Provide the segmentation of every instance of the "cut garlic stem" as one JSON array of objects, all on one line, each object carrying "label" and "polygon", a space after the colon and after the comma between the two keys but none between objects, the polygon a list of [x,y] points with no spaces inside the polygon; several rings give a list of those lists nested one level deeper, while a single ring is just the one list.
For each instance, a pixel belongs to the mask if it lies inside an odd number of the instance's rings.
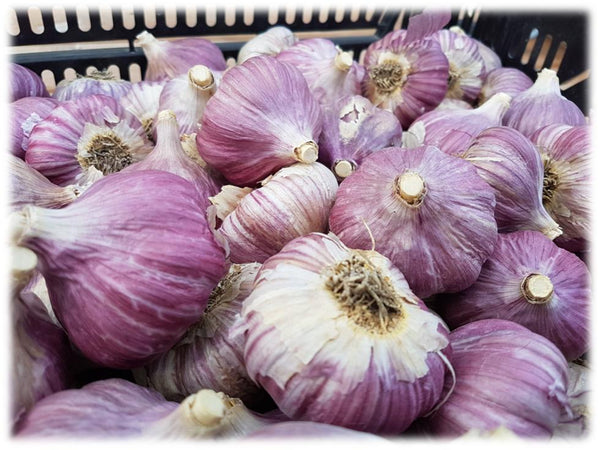
[{"label": "cut garlic stem", "polygon": [[355,165],[349,161],[345,160],[340,160],[335,163],[334,168],[334,173],[341,178],[345,178],[352,174],[355,170]]},{"label": "cut garlic stem", "polygon": [[295,157],[299,162],[308,163],[312,163],[316,161],[318,157],[318,147],[316,143],[312,141],[308,141],[294,149],[294,153]]},{"label": "cut garlic stem", "polygon": [[524,278],[521,287],[521,291],[528,302],[534,304],[543,304],[549,301],[554,291],[552,282],[549,277],[541,274],[531,274]]},{"label": "cut garlic stem", "polygon": [[423,197],[425,193],[425,186],[424,181],[418,173],[408,171],[404,173],[397,179],[396,184],[397,193],[408,203],[412,205],[419,202]]},{"label": "cut garlic stem", "polygon": [[159,121],[169,120],[176,119],[175,113],[173,111],[169,110],[163,110],[159,112],[157,119]]},{"label": "cut garlic stem", "polygon": [[13,274],[16,272],[28,272],[32,271],[36,267],[38,259],[36,254],[30,249],[24,247],[14,246],[11,250],[11,267]]},{"label": "cut garlic stem", "polygon": [[193,421],[203,426],[210,427],[216,426],[225,417],[227,410],[227,406],[223,397],[217,393],[211,390],[206,389],[200,391],[195,394],[188,397],[183,402],[187,412]]},{"label": "cut garlic stem", "polygon": [[348,71],[352,67],[353,59],[351,52],[344,52],[342,51],[337,54],[335,58],[335,67],[341,71]]},{"label": "cut garlic stem", "polygon": [[211,70],[207,67],[203,65],[196,65],[189,69],[188,73],[188,77],[191,82],[195,85],[202,89],[206,89],[211,87],[214,83],[214,77]]}]

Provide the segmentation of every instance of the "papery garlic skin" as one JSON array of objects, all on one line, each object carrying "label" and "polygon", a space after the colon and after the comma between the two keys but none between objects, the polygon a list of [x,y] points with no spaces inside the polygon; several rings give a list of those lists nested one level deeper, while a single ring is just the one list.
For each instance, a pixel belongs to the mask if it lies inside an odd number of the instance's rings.
[{"label": "papery garlic skin", "polygon": [[[259,187],[241,198],[233,210],[222,219],[222,224],[215,233],[227,240],[229,251],[229,258],[233,263],[263,262],[283,248],[292,239],[314,232],[327,232],[329,213],[334,202],[338,184],[332,172],[320,163],[306,164],[298,163],[279,170]],[[219,201],[218,195],[213,201]]]},{"label": "papery garlic skin", "polygon": [[[267,390],[282,412],[294,420],[307,420],[342,426],[353,429],[385,434],[400,433],[417,417],[427,412],[439,402],[447,361],[442,352],[449,351],[445,326],[410,290],[403,276],[389,260],[376,252],[349,249],[334,236],[314,233],[294,240],[263,264],[256,279],[254,289],[243,305],[240,329],[246,334],[245,359],[249,375]],[[350,281],[344,274],[354,274],[355,281]]]},{"label": "papery garlic skin", "polygon": [[94,166],[105,174],[114,173],[132,163],[140,160],[152,150],[152,144],[148,139],[138,119],[122,107],[116,99],[102,95],[92,95],[61,103],[41,122],[32,130],[26,155],[26,162],[56,184],[63,186],[75,183],[88,166]]},{"label": "papery garlic skin", "polygon": [[591,221],[592,215],[592,177],[591,173],[592,159],[591,126],[572,127],[567,125],[559,125],[555,124],[544,127],[535,132],[531,138],[541,155],[544,170],[543,193],[543,203],[545,208],[561,227],[563,234],[556,239],[556,244],[570,251],[580,252],[588,250],[592,231]]},{"label": "papery garlic skin", "polygon": [[303,76],[296,68],[268,56],[256,56],[229,70],[225,73],[218,89],[206,106],[197,135],[197,144],[200,155],[206,162],[224,175],[231,183],[242,186],[251,186],[281,168],[298,162],[311,163],[317,160],[318,154],[317,141],[323,125],[319,103],[313,97]]},{"label": "papery garlic skin", "polygon": [[86,75],[78,75],[75,79],[69,80],[65,79],[59,82],[56,87],[52,97],[60,101],[66,101],[89,95],[99,94],[109,96],[118,99],[129,92],[133,84],[129,80],[118,79],[112,74],[106,70],[102,71],[95,71]]},{"label": "papery garlic skin", "polygon": [[232,331],[241,310],[243,302],[252,290],[254,280],[260,267],[258,263],[239,265],[233,264],[226,275],[212,292],[208,302],[207,308],[200,321],[189,328],[184,336],[173,348],[146,367],[146,374],[149,386],[164,395],[166,399],[179,401],[203,388],[212,389],[226,394],[231,397],[240,398],[247,407],[259,406],[266,395],[248,376],[243,359],[243,353],[245,340],[242,334],[235,335]]},{"label": "papery garlic skin", "polygon": [[549,438],[558,424],[561,413],[569,409],[567,394],[567,362],[561,353],[550,341],[511,321],[496,319],[488,319],[470,323],[450,332],[450,338],[453,351],[451,361],[456,373],[456,381],[454,389],[447,402],[425,420],[429,435],[444,437],[458,437],[473,429],[483,432],[503,427],[521,437],[536,438]]},{"label": "papery garlic skin", "polygon": [[560,349],[569,361],[580,356],[590,349],[590,315],[591,305],[590,274],[585,264],[575,255],[559,247],[541,233],[534,231],[520,231],[515,233],[499,234],[494,251],[483,265],[479,277],[475,283],[462,292],[444,302],[438,311],[451,327],[457,327],[475,320],[496,318],[514,321],[545,337]]},{"label": "papery garlic skin", "polygon": [[534,84],[530,77],[522,71],[516,68],[506,67],[499,67],[489,72],[485,78],[478,99],[478,103],[482,104],[488,100],[494,95],[501,92],[509,95],[513,98],[528,89]]},{"label": "papery garlic skin", "polygon": [[239,50],[236,63],[240,64],[252,57],[264,55],[269,56],[275,56],[298,41],[298,39],[290,29],[284,26],[274,26],[259,34],[246,42]]},{"label": "papery garlic skin", "polygon": [[167,80],[162,81],[142,81],[137,83],[133,83],[128,93],[122,96],[119,100],[121,105],[128,111],[136,116],[141,123],[148,138],[153,141],[154,140],[153,131],[154,120],[159,111],[159,101],[161,93]]},{"label": "papery garlic skin", "polygon": [[479,133],[487,128],[502,125],[502,119],[509,108],[511,100],[507,94],[500,93],[481,106],[471,109],[437,109],[424,114],[415,120],[403,135],[403,146],[413,148],[425,145],[433,145],[449,155],[459,155],[466,150],[473,140]]},{"label": "papery garlic skin", "polygon": [[516,129],[528,137],[543,126],[554,124],[561,124],[575,126],[582,126],[587,124],[584,114],[575,103],[562,96],[560,89],[559,80],[555,71],[548,69],[542,69],[538,74],[537,78],[531,87],[514,97],[508,110],[504,116],[502,124]]},{"label": "papery garlic skin", "polygon": [[8,79],[9,83],[8,90],[8,101],[13,102],[21,98],[30,97],[49,97],[50,95],[45,84],[40,76],[27,67],[15,63],[9,62],[8,65]]},{"label": "papery garlic skin", "polygon": [[8,188],[10,209],[14,211],[19,210],[25,206],[30,204],[42,207],[51,208],[60,208],[70,203],[76,199],[79,193],[77,187],[73,185],[64,186],[59,186],[52,183],[45,177],[36,170],[31,167],[21,159],[9,154],[4,157],[7,162],[9,183]]},{"label": "papery garlic skin", "polygon": [[375,107],[369,100],[361,95],[343,97],[330,107],[323,109],[323,129],[319,141],[319,160],[333,171],[338,178],[343,179],[355,171],[365,157],[376,151],[401,141],[402,133],[402,127],[395,115],[388,111]]},{"label": "papery garlic skin", "polygon": [[461,99],[469,103],[473,103],[479,94],[481,89],[485,72],[484,62],[479,52],[479,48],[476,42],[468,36],[450,30],[444,29],[435,33],[430,37],[439,43],[442,50],[448,59],[449,65],[449,70],[448,89],[446,94],[446,98]]},{"label": "papery garlic skin", "polygon": [[497,228],[494,216],[495,197],[492,188],[478,175],[474,166],[466,161],[445,154],[435,147],[425,146],[412,149],[391,147],[375,153],[366,158],[356,172],[341,183],[329,219],[330,228],[344,243],[352,248],[368,249],[373,247],[388,258],[402,271],[414,293],[421,298],[442,292],[455,292],[466,288],[476,280],[483,263],[492,252],[497,235]]},{"label": "papery garlic skin", "polygon": [[483,75],[489,74],[493,70],[502,67],[502,63],[501,59],[496,52],[486,45],[481,41],[473,38],[467,35],[464,30],[460,27],[455,25],[456,26],[450,26],[449,30],[473,41],[477,45],[479,54],[482,59],[483,63]]},{"label": "papery garlic skin", "polygon": [[366,441],[372,441],[382,443],[389,442],[388,440],[375,434],[367,433],[349,429],[348,428],[316,422],[304,421],[286,421],[279,423],[271,424],[261,428],[254,432],[249,434],[246,439],[254,440],[263,439],[261,440],[277,439],[296,440],[325,439],[329,440],[338,439]]},{"label": "papery garlic skin", "polygon": [[209,294],[226,271],[224,250],[217,244],[209,228],[199,195],[192,184],[180,177],[167,172],[146,170],[137,172],[110,174],[95,182],[75,201],[58,211],[30,206],[22,210],[20,244],[35,251],[40,260],[39,267],[46,281],[53,309],[75,346],[89,359],[103,366],[117,368],[138,367],[172,347],[192,324],[200,318],[206,306]]},{"label": "papery garlic skin", "polygon": [[456,109],[473,109],[473,105],[470,104],[464,101],[459,99],[446,98],[433,110]]},{"label": "papery garlic skin", "polygon": [[590,432],[590,420],[591,416],[590,405],[592,387],[592,374],[591,370],[588,366],[574,362],[569,362],[569,380],[567,393],[571,410],[571,414],[563,414],[558,425],[554,430],[553,439],[568,439],[586,437]]},{"label": "papery garlic skin", "polygon": [[22,159],[25,159],[25,153],[28,147],[29,137],[34,126],[48,116],[50,113],[60,102],[50,97],[25,97],[12,102],[9,106],[10,110],[9,115],[9,128],[10,136],[9,145],[10,153]]},{"label": "papery garlic skin", "polygon": [[461,157],[475,166],[479,175],[494,188],[496,196],[495,216],[499,232],[504,233],[520,230],[535,230],[540,231],[553,240],[562,234],[562,229],[547,212],[543,204],[544,169],[541,157],[532,142],[515,129],[501,126],[487,128],[476,136],[464,153],[460,154]]},{"label": "papery garlic skin", "polygon": [[213,70],[219,71],[227,69],[227,63],[219,47],[211,41],[203,38],[195,37],[170,40],[159,40],[146,30],[136,36],[137,42],[142,48],[147,61],[147,66],[144,77],[145,81],[158,81],[171,79],[186,73],[193,66],[199,64],[206,66]]},{"label": "papery garlic skin", "polygon": [[300,70],[305,78],[311,91],[317,100],[323,105],[328,105],[347,95],[361,95],[361,85],[366,75],[364,67],[353,60],[352,52],[345,52],[328,39],[320,38],[313,38],[299,41],[278,53],[277,60],[291,64]]}]

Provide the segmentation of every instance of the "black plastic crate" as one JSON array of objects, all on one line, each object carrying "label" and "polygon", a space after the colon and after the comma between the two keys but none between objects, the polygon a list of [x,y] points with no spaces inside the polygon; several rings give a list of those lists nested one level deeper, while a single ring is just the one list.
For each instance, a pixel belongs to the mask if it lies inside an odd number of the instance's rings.
[{"label": "black plastic crate", "polygon": [[[406,28],[410,16],[419,12],[422,8],[406,9],[355,7],[351,8],[323,9],[294,8],[278,6],[264,8],[251,6],[222,8],[188,7],[168,10],[163,7],[152,8],[136,7],[128,10],[112,7],[107,10],[89,9],[87,13],[79,7],[73,6],[43,10],[27,8],[13,10],[9,36],[13,49],[11,60],[33,70],[47,80],[49,75],[56,83],[64,78],[66,68],[81,74],[88,72],[90,68],[103,69],[115,65],[121,78],[132,79],[132,66],[143,75],[147,62],[140,47],[134,46],[135,36],[146,29],[158,38],[173,38],[189,36],[201,36],[213,40],[222,50],[226,58],[235,58],[238,51],[248,38],[275,25],[287,26],[301,37],[319,35],[329,38],[346,50],[353,50],[357,56],[371,43],[394,29]],[[463,8],[454,12],[449,26],[458,25],[466,32],[492,48],[500,57],[504,66],[519,68],[533,79],[541,68],[551,68],[557,71],[565,97],[575,102],[584,112],[588,113],[588,14],[582,11],[542,12],[510,12]],[[56,50],[57,44],[106,42],[111,44],[95,48]],[[48,45],[48,51],[18,52],[32,45]],[[36,15],[43,28],[32,27]],[[155,22],[153,27],[148,27],[146,21],[149,16]],[[81,17],[86,18],[86,26],[81,26]]]}]

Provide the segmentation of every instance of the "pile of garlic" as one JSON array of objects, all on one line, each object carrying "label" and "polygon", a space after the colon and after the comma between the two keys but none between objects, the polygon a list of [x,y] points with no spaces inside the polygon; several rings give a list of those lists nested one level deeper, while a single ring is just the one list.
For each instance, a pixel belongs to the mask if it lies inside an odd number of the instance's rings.
[{"label": "pile of garlic", "polygon": [[115,81],[105,71],[61,83],[51,96],[35,73],[12,63],[10,156],[11,323],[13,336],[11,428],[14,437],[149,437],[265,439],[315,437],[385,441],[410,437],[513,436],[549,439],[582,437],[588,430],[590,279],[587,263],[590,228],[590,126],[582,111],[561,94],[556,72],[543,68],[534,82],[516,69],[502,67],[498,55],[454,26],[446,30],[450,13],[426,11],[411,17],[407,30],[392,31],[368,47],[362,64],[326,38],[298,39],[291,30],[278,25],[253,38],[240,50],[237,64],[228,67],[218,46],[202,38],[159,41],[146,31],[137,36],[149,63],[144,82]]}]

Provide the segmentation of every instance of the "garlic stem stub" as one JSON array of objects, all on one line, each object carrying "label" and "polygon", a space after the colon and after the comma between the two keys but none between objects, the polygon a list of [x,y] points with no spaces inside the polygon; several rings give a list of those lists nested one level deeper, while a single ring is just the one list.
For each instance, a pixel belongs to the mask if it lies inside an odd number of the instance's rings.
[{"label": "garlic stem stub", "polygon": [[40,260],[39,269],[46,280],[53,309],[75,346],[89,359],[103,366],[124,369],[140,366],[172,347],[183,335],[188,327],[199,319],[204,311],[210,293],[226,271],[224,250],[217,244],[209,228],[199,195],[190,182],[168,172],[147,170],[136,172],[107,175],[93,184],[76,200],[64,208],[56,210],[28,206],[20,212],[24,225],[21,230],[20,244],[34,251]]},{"label": "garlic stem stub", "polygon": [[450,369],[445,352],[449,352],[446,326],[411,291],[403,276],[388,259],[377,252],[349,249],[336,236],[312,233],[292,241],[263,264],[255,281],[254,289],[243,305],[240,329],[247,337],[244,356],[249,375],[269,393],[282,412],[294,420],[306,420],[336,425],[357,430],[385,434],[398,434],[404,430],[418,417],[426,413],[442,401],[441,390],[446,371]]},{"label": "garlic stem stub", "polygon": [[322,126],[322,118],[319,104],[311,93],[302,73],[294,67],[269,56],[257,56],[229,69],[224,75],[219,88],[207,103],[197,135],[198,152],[205,161],[224,175],[231,184],[250,187],[283,167],[299,162],[308,163],[316,161],[318,154],[317,142]]},{"label": "garlic stem stub", "polygon": [[364,249],[374,248],[387,257],[403,272],[413,292],[421,298],[444,292],[456,292],[466,288],[476,280],[483,263],[492,252],[498,234],[494,214],[495,197],[492,189],[477,173],[472,164],[445,154],[433,146],[424,146],[412,149],[390,147],[369,155],[356,172],[341,183],[329,219],[330,230],[351,248]]},{"label": "garlic stem stub", "polygon": [[436,309],[451,327],[457,327],[476,320],[496,318],[514,321],[545,337],[560,349],[569,361],[579,357],[590,349],[590,318],[591,301],[590,274],[585,264],[575,255],[559,247],[538,231],[520,231],[512,233],[499,234],[494,252],[483,265],[478,280],[465,290],[440,303]]},{"label": "garlic stem stub", "polygon": [[568,379],[568,364],[560,351],[547,339],[512,321],[498,319],[476,320],[449,333],[453,352],[451,360],[456,373],[456,384],[448,400],[435,412],[423,420],[428,431],[438,437],[458,437],[472,430],[484,432],[503,427],[521,437],[532,438],[550,438],[558,425],[563,414],[570,414],[569,400],[567,395]]}]

